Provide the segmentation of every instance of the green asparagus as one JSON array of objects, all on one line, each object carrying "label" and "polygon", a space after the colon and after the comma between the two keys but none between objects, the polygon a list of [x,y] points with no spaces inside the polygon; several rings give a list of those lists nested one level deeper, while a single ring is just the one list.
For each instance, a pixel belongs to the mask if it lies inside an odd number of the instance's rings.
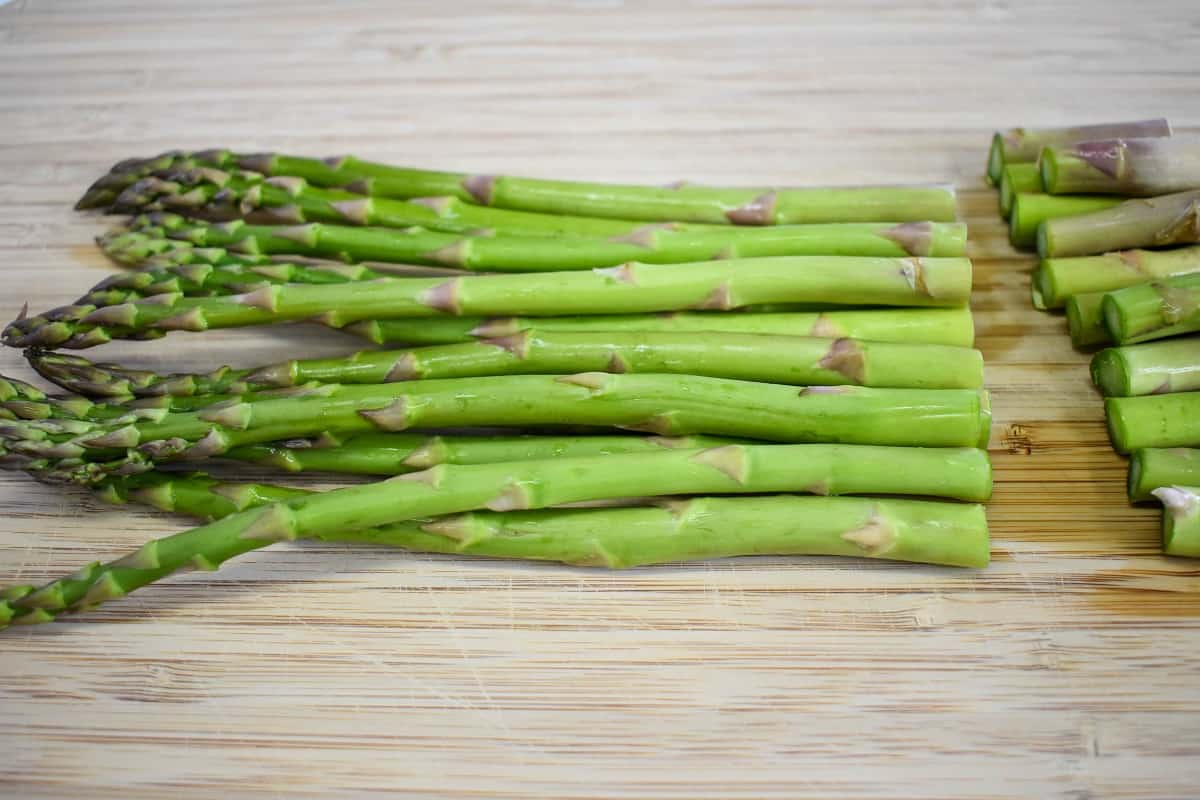
[{"label": "green asparagus", "polygon": [[[671,562],[748,555],[821,555],[860,556],[968,567],[985,567],[990,557],[986,520],[980,505],[895,499],[775,495],[750,498],[706,497],[664,501],[653,506],[496,512],[474,511],[447,517],[401,522],[364,530],[332,531],[313,537],[322,540],[382,545],[412,551],[551,561],[616,569]],[[149,474],[114,480],[99,491],[108,502],[142,501],[161,509],[210,520],[222,518],[248,508],[312,494],[303,490],[260,484],[229,484],[200,475]],[[860,534],[874,520],[895,530],[897,540],[885,550],[870,546],[876,539]]]},{"label": "green asparagus", "polygon": [[897,221],[952,221],[955,217],[955,196],[950,187],[716,188],[681,183],[666,187],[592,183],[411,169],[360,160],[350,155],[319,160],[283,154],[238,154],[220,149],[191,153],[170,152],[150,159],[121,162],[94,184],[77,204],[77,209],[111,205],[117,194],[137,179],[161,170],[190,166],[242,169],[271,176],[297,176],[316,186],[338,188],[373,197],[409,198],[447,196],[486,206],[544,213],[639,220],[748,225]]},{"label": "green asparagus", "polygon": [[1196,558],[1200,558],[1200,489],[1186,486],[1168,486],[1155,489],[1153,493],[1163,504],[1163,551],[1168,555]]},{"label": "green asparagus", "polygon": [[[808,226],[731,227],[727,225],[649,224],[638,221],[530,213],[475,205],[450,197],[422,198],[413,202],[368,197],[315,187],[296,177],[257,179],[210,169],[177,172],[183,182],[146,178],[127,189],[117,200],[118,209],[138,213],[154,202],[183,215],[222,221],[240,219],[269,225],[319,223],[404,229],[417,226],[428,230],[477,236],[549,236],[599,240],[660,250],[671,260],[681,260],[673,252],[689,253],[683,260],[699,260],[704,252],[718,253],[724,250],[746,256],[814,254],[884,256],[964,256],[966,227],[956,223],[843,223]],[[574,257],[574,250],[563,250],[562,263]]]},{"label": "green asparagus", "polygon": [[1110,208],[1074,216],[1049,219],[1038,228],[1038,252],[1043,257],[1083,256],[1130,248],[1162,246],[1200,242],[1200,191],[1190,191],[1150,198],[1128,200]]},{"label": "green asparagus", "polygon": [[1200,188],[1200,140],[1193,138],[1118,138],[1047,147],[1042,150],[1039,160],[1040,172],[1047,192],[1054,194],[1084,193],[1089,194],[1113,194],[1134,197],[1150,197]]},{"label": "green asparagus", "polygon": [[441,232],[419,227],[385,228],[313,223],[280,226],[251,224],[239,219],[215,224],[186,219],[173,214],[151,213],[135,223],[135,230],[147,226],[202,247],[217,247],[252,255],[295,254],[352,262],[371,261],[429,265],[476,271],[525,272],[604,268],[635,260],[647,263],[678,263],[716,259],[796,255],[876,254],[894,256],[961,252],[966,228],[956,224],[917,222],[852,225],[827,224],[746,229],[732,238],[728,230],[702,231],[674,230],[670,224],[645,225],[626,237],[597,238],[535,236],[511,234],[475,235]]},{"label": "green asparagus", "polygon": [[648,333],[644,332],[556,333],[525,331],[512,335],[467,343],[401,350],[361,351],[348,357],[295,360],[249,369],[221,368],[209,373],[160,374],[51,353],[31,353],[30,362],[42,376],[65,388],[109,397],[240,393],[313,382],[363,384],[411,380],[517,374],[568,374],[582,371],[691,374],[794,385],[856,385],[898,388],[981,388],[983,380],[983,361],[979,351],[968,348],[751,334]]},{"label": "green asparagus", "polygon": [[1153,499],[1153,490],[1160,487],[1176,485],[1200,485],[1200,450],[1184,448],[1146,448],[1133,451],[1131,455],[1128,477],[1128,492],[1131,502],[1141,502]]},{"label": "green asparagus", "polygon": [[212,456],[239,445],[331,432],[335,434],[377,430],[396,431],[418,428],[568,424],[624,427],[667,435],[703,433],[780,441],[810,441],[935,446],[978,446],[986,442],[991,421],[985,392],[967,390],[874,389],[854,386],[804,388],[691,376],[587,373],[570,376],[509,376],[421,381],[361,386],[329,384],[285,397],[210,407],[200,411],[167,413],[158,420],[104,427],[75,440],[86,448],[124,447],[156,452],[164,442],[185,448],[184,455]]},{"label": "green asparagus", "polygon": [[999,205],[1001,217],[1006,220],[1010,218],[1013,203],[1017,194],[1044,193],[1040,174],[1036,164],[1030,163],[1017,163],[1005,166],[999,181]]},{"label": "green asparagus", "polygon": [[560,315],[652,312],[688,309],[725,310],[761,303],[798,303],[954,307],[967,305],[971,286],[971,262],[966,259],[894,259],[835,257],[783,257],[680,265],[629,264],[597,271],[449,278],[396,278],[322,286],[296,284],[270,285],[245,295],[191,298],[169,293],[136,302],[98,308],[78,320],[79,308],[72,307],[14,321],[4,330],[3,341],[11,346],[84,348],[119,338],[152,336],[169,330],[204,330],[316,318],[336,327],[366,319],[452,315]]},{"label": "green asparagus", "polygon": [[481,317],[459,317],[382,320],[370,320],[348,325],[344,330],[381,345],[396,344],[421,345],[448,344],[511,335],[530,330],[549,332],[592,332],[609,331],[737,333],[830,338],[855,338],[864,340],[969,347],[974,344],[974,327],[970,309],[965,306],[957,308],[883,308],[863,310],[834,310],[818,312],[714,313],[619,314],[586,316],[485,318]]},{"label": "green asparagus", "polygon": [[1033,275],[1034,307],[1043,308],[1062,307],[1070,296],[1086,292],[1107,292],[1159,278],[1200,271],[1200,246],[1187,246],[1165,251],[1131,250],[1086,257],[1044,259]]},{"label": "green asparagus", "polygon": [[1107,396],[1132,396],[1200,390],[1200,338],[1190,337],[1172,340],[1104,349],[1095,355],[1091,363],[1091,373],[1094,384]]},{"label": "green asparagus", "polygon": [[1104,401],[1111,440],[1117,452],[1125,454],[1145,448],[1200,447],[1200,393],[1184,392],[1171,394],[1130,397],[1109,397]]},{"label": "green asparagus", "polygon": [[[475,510],[518,511],[615,497],[731,493],[769,493],[817,490],[824,494],[907,493],[980,499],[990,492],[990,470],[985,452],[974,450],[864,448],[840,446],[730,446],[705,450],[665,450],[661,452],[480,465],[444,465],[374,483],[300,497],[236,513],[204,526],[147,543],[139,550],[108,564],[95,563],[39,589],[19,588],[0,593],[0,625],[43,623],[64,612],[88,609],[190,566],[213,569],[228,559],[278,541],[314,537],[337,531],[363,530],[399,522]],[[881,553],[890,549],[896,534],[881,519],[853,536]]]},{"label": "green asparagus", "polygon": [[1102,309],[1105,325],[1112,340],[1119,344],[1135,343],[1159,339],[1200,330],[1200,272],[1165,278],[1154,282],[1139,284],[1107,293],[1103,298]]},{"label": "green asparagus", "polygon": [[654,452],[663,448],[696,449],[738,443],[738,440],[704,436],[669,437],[628,435],[601,435],[579,436],[545,435],[494,436],[473,435],[430,435],[413,433],[366,433],[340,438],[326,434],[315,439],[301,439],[232,448],[220,457],[282,469],[287,472],[322,472],[390,476],[443,464],[477,464],[623,453]]},{"label": "green asparagus", "polygon": [[1109,123],[1084,126],[1038,129],[1015,128],[994,134],[989,154],[987,176],[990,182],[994,184],[1000,181],[1003,168],[1008,164],[1029,163],[1036,162],[1041,151],[1046,146],[1121,137],[1169,137],[1172,133],[1167,119],[1150,119],[1138,121]]},{"label": "green asparagus", "polygon": [[1077,216],[1111,208],[1123,202],[1120,198],[1079,195],[1058,196],[1041,193],[1017,193],[1013,199],[1009,219],[1010,241],[1015,248],[1032,249],[1037,245],[1040,226],[1048,220]]},{"label": "green asparagus", "polygon": [[1070,296],[1065,303],[1069,334],[1074,346],[1081,349],[1085,349],[1112,342],[1104,322],[1102,304],[1105,296],[1105,292],[1087,292]]}]

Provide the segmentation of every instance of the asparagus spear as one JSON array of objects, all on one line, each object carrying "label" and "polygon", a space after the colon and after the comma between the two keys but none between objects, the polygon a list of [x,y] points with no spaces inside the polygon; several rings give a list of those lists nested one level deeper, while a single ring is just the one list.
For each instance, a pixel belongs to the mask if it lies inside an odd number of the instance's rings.
[{"label": "asparagus spear", "polygon": [[283,469],[288,472],[322,472],[391,476],[443,464],[472,464],[657,451],[664,448],[695,449],[738,443],[737,440],[702,436],[669,437],[626,435],[557,436],[549,435],[499,436],[462,435],[430,435],[413,433],[364,433],[340,439],[327,435],[312,440],[302,439],[233,448],[221,457]]},{"label": "asparagus spear", "polygon": [[231,169],[238,168],[273,176],[296,176],[316,186],[341,188],[369,196],[399,198],[449,196],[480,205],[544,213],[641,220],[747,225],[841,222],[912,221],[952,221],[955,217],[955,197],[950,187],[719,188],[680,184],[664,187],[579,182],[420,170],[364,161],[349,155],[320,160],[283,154],[240,154],[219,150],[191,153],[168,153],[151,159],[122,162],[88,189],[76,208],[109,206],[117,193],[139,178],[169,168],[194,165]]},{"label": "asparagus spear", "polygon": [[1040,173],[1036,164],[1030,163],[1017,163],[1008,165],[1003,168],[999,182],[999,203],[1000,213],[1003,219],[1009,219],[1014,201],[1017,194],[1044,193]]},{"label": "asparagus spear", "polygon": [[1129,250],[1096,256],[1044,259],[1033,275],[1034,306],[1040,308],[1056,308],[1064,305],[1069,296],[1086,292],[1106,292],[1145,282],[1152,279],[1200,271],[1200,246],[1187,246],[1165,251],[1141,250]]},{"label": "asparagus spear", "polygon": [[[473,235],[485,230],[492,236],[547,236],[599,239],[671,252],[683,248],[692,260],[727,249],[748,256],[809,254],[887,256],[964,256],[966,227],[956,223],[845,223],[800,226],[732,227],[727,225],[647,224],[639,221],[531,213],[479,206],[450,197],[423,198],[416,202],[364,197],[347,192],[316,188],[297,177],[254,179],[207,168],[178,172],[181,181],[146,179],[135,184],[118,197],[117,208],[137,213],[156,203],[184,215],[220,221],[240,219],[267,224],[302,224],[311,222],[391,228],[421,227],[428,230]],[[574,251],[564,251],[563,260],[574,256]]]},{"label": "asparagus spear", "polygon": [[[134,553],[107,564],[95,563],[37,590],[21,588],[0,593],[0,625],[48,622],[61,613],[91,608],[191,565],[212,569],[232,557],[283,540],[315,537],[335,531],[363,530],[404,521],[482,509],[497,511],[528,510],[611,497],[731,493],[766,493],[820,490],[827,494],[902,493],[978,498],[990,492],[990,470],[985,453],[977,450],[940,450],[807,446],[729,446],[705,450],[667,450],[663,452],[480,465],[444,465],[375,483],[300,497],[236,513],[207,525],[150,542]],[[877,552],[889,551],[897,535],[884,519],[874,520],[850,538]]]},{"label": "asparagus spear", "polygon": [[336,434],[376,430],[563,424],[617,426],[668,435],[703,433],[772,440],[863,443],[923,446],[976,446],[987,441],[990,424],[986,393],[970,390],[875,389],[853,386],[805,388],[692,376],[587,373],[571,376],[510,376],[422,381],[362,386],[330,384],[292,396],[165,414],[157,421],[142,421],[120,426],[97,426],[96,432],[72,440],[88,448],[136,447],[153,456],[168,442],[167,452],[209,457],[240,445],[330,432]]},{"label": "asparagus spear", "polygon": [[1156,197],[1128,200],[1110,208],[1074,216],[1049,219],[1038,228],[1038,252],[1043,257],[1082,256],[1129,248],[1195,243],[1200,241],[1200,191],[1190,191]]},{"label": "asparagus spear", "polygon": [[1105,294],[1102,304],[1104,322],[1111,338],[1118,344],[1137,343],[1200,330],[1200,272],[1165,278],[1154,282],[1139,284]]},{"label": "asparagus spear", "polygon": [[1145,448],[1200,447],[1200,394],[1192,392],[1132,397],[1107,397],[1105,403],[1110,437],[1117,452],[1125,454]]},{"label": "asparagus spear", "polygon": [[[390,476],[446,463],[469,464],[656,451],[664,448],[697,449],[740,443],[737,439],[703,436],[666,437],[624,434],[579,436],[563,435],[432,435],[421,433],[368,433],[339,437],[326,432],[317,437],[235,447],[222,454],[222,458],[275,467],[291,472],[319,471]],[[126,422],[136,421],[142,400],[132,404],[107,406],[118,413],[92,418],[91,413],[99,404],[84,409],[67,404],[57,418],[84,421],[127,416]],[[0,445],[15,445],[20,452],[20,438],[33,432],[10,425],[0,428]],[[6,466],[43,473],[53,465],[45,463],[32,464],[23,456]],[[46,419],[42,413],[24,416],[12,415],[9,419]],[[16,382],[0,378],[0,395],[8,385]],[[150,400],[180,402],[179,398],[155,397]],[[162,414],[150,414],[147,419],[161,419]],[[185,399],[204,401],[204,397]],[[22,400],[32,406],[41,404]],[[81,454],[85,458],[96,451]],[[75,432],[88,432],[86,427]]]},{"label": "asparagus spear", "polygon": [[763,302],[954,307],[968,303],[972,267],[968,259],[887,259],[840,257],[788,257],[676,265],[629,264],[607,270],[499,276],[473,276],[445,279],[396,278],[322,286],[294,284],[268,286],[244,295],[198,298],[166,294],[132,303],[98,308],[76,323],[80,310],[76,306],[12,322],[2,336],[10,346],[83,348],[111,340],[178,330],[202,330],[316,318],[337,327],[364,320],[445,315],[537,315],[629,313],[695,309],[726,310]]},{"label": "asparagus spear", "polygon": [[1200,482],[1200,450],[1184,448],[1146,448],[1135,450],[1131,455],[1128,477],[1128,492],[1131,502],[1147,501],[1153,499],[1152,491],[1160,487],[1176,485],[1195,485]]},{"label": "asparagus spear", "polygon": [[1200,138],[1178,138],[1108,139],[1057,146],[1049,146],[1042,150],[1039,160],[1040,172],[1047,192],[1054,194],[1084,193],[1091,194],[1113,194],[1134,197],[1150,197],[1200,188]]},{"label": "asparagus spear", "polygon": [[842,338],[968,347],[974,344],[974,325],[969,307],[956,308],[882,308],[863,310],[834,310],[818,312],[720,313],[615,314],[590,316],[485,318],[477,317],[395,320],[370,320],[349,325],[343,329],[377,344],[446,344],[512,335],[529,330],[552,332],[587,332],[610,331],[748,333],[753,334]]},{"label": "asparagus spear", "polygon": [[1037,129],[1015,128],[994,134],[989,155],[987,174],[989,181],[994,184],[999,182],[1004,165],[1036,162],[1041,151],[1046,146],[1109,138],[1129,137],[1134,138],[1169,137],[1171,133],[1170,126],[1166,119],[1151,119],[1138,121],[1109,123],[1072,127]]},{"label": "asparagus spear", "polygon": [[1122,202],[1121,198],[1080,195],[1051,195],[1040,193],[1019,193],[1014,197],[1009,218],[1009,233],[1010,241],[1014,247],[1026,249],[1034,248],[1037,244],[1039,227],[1048,220],[1084,215],[1114,207]]},{"label": "asparagus spear", "polygon": [[1073,344],[1077,348],[1084,349],[1107,343],[1112,341],[1104,322],[1102,304],[1105,296],[1105,292],[1086,292],[1073,295],[1067,298],[1065,305],[1069,334]]},{"label": "asparagus spear", "polygon": [[1163,502],[1163,552],[1168,555],[1196,558],[1200,558],[1200,489],[1186,486],[1168,486],[1154,489],[1153,495]]},{"label": "asparagus spear", "polygon": [[1191,337],[1160,342],[1104,349],[1094,356],[1091,363],[1091,373],[1094,384],[1107,396],[1132,396],[1200,390],[1200,339]]},{"label": "asparagus spear", "polygon": [[796,385],[856,385],[898,388],[981,388],[984,367],[979,351],[967,348],[752,334],[628,333],[551,333],[524,331],[515,335],[466,343],[403,350],[363,351],[341,358],[292,360],[250,369],[221,368],[211,373],[160,374],[51,353],[32,353],[29,361],[40,374],[64,388],[92,393],[100,385],[104,396],[240,393],[313,382],[365,384],[411,380],[517,374],[570,374],[582,370],[606,372],[677,373]]},{"label": "asparagus spear", "polygon": [[134,225],[161,228],[168,237],[182,239],[204,247],[218,247],[249,254],[296,254],[353,262],[369,261],[430,265],[478,271],[519,272],[601,268],[635,260],[647,263],[677,263],[724,258],[825,254],[927,255],[962,251],[966,228],[955,224],[920,222],[857,224],[848,229],[836,224],[782,226],[765,229],[750,229],[732,238],[727,230],[690,232],[673,230],[670,224],[643,226],[627,237],[599,238],[533,236],[502,234],[487,236],[440,232],[418,227],[396,228],[360,227],[315,223],[280,226],[250,224],[239,219],[213,224],[189,220],[170,214],[152,213]]},{"label": "asparagus spear", "polygon": [[[413,551],[550,561],[617,569],[671,562],[748,555],[830,555],[870,557],[968,567],[985,567],[990,558],[986,519],[981,505],[894,499],[775,495],[750,498],[706,497],[664,501],[649,507],[603,508],[497,512],[476,511],[445,517],[401,522],[363,530],[334,530],[314,537],[321,540],[375,544]],[[101,489],[101,497],[115,504],[135,500],[166,510],[210,520],[222,518],[247,508],[313,494],[303,490],[260,484],[229,484],[200,475],[149,474],[114,480]],[[855,534],[875,519],[883,520],[898,533],[893,546],[882,552]]]}]

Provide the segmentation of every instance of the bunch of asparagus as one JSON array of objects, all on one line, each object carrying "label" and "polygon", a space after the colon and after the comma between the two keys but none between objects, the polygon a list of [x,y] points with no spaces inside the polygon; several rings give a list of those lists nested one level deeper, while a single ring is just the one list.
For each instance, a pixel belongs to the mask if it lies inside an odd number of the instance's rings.
[{"label": "bunch of asparagus", "polygon": [[[212,521],[38,588],[21,586],[0,593],[0,625],[42,622],[113,599],[188,566],[211,570],[238,554],[296,537],[370,542],[415,550],[532,559],[617,568],[687,559],[761,553],[854,555],[964,566],[987,564],[989,544],[981,502],[990,496],[989,411],[968,303],[972,278],[951,190],[940,187],[801,189],[620,186],[424,171],[343,158],[325,160],[213,150],[123,161],[89,188],[78,206],[134,215],[99,244],[125,271],[110,276],[71,304],[14,320],[2,333],[5,344],[25,348],[32,368],[67,393],[49,394],[21,381],[0,378],[0,465],[45,481],[83,484],[111,503],[139,502]],[[163,374],[57,353],[129,338],[303,321],[355,333],[379,348],[330,359],[299,359],[247,368]],[[177,469],[198,460],[382,478],[325,492],[223,480]]]},{"label": "bunch of asparagus", "polygon": [[1195,449],[1200,443],[1200,338],[1186,335],[1200,331],[1200,173],[1200,140],[1172,137],[1165,119],[1092,127],[1034,131],[1017,130],[995,135],[988,176],[999,182],[1002,213],[1009,213],[1014,245],[1036,244],[1043,258],[1032,278],[1033,305],[1042,309],[1065,309],[1072,342],[1079,348],[1116,344],[1095,354],[1090,365],[1093,380],[1104,396],[1111,438],[1117,452],[1131,455],[1128,492],[1132,502],[1160,499],[1164,507],[1163,544],[1168,554],[1200,557],[1200,489],[1200,460]]}]

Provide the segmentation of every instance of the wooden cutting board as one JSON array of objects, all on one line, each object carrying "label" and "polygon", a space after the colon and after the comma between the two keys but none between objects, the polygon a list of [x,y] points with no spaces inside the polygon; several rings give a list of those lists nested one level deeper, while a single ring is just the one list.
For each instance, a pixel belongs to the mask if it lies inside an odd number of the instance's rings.
[{"label": "wooden cutting board", "polygon": [[[975,308],[995,411],[994,565],[978,572],[831,559],[742,559],[617,573],[310,545],[281,546],[243,558],[216,574],[185,575],[74,621],[0,634],[0,797],[163,798],[357,796],[386,793],[433,797],[678,798],[1180,798],[1200,795],[1200,578],[1195,564],[1158,555],[1158,512],[1125,505],[1123,462],[1111,453],[1083,357],[1070,349],[1062,319],[1030,310],[1027,273],[1033,261],[1010,250],[980,174],[992,127],[1170,115],[1181,129],[1200,125],[1195,59],[1200,31],[1193,3],[1022,2],[656,3],[488,3],[15,1],[0,9],[0,317],[69,301],[110,269],[89,242],[106,223],[69,210],[82,188],[116,159],[177,147],[284,148],[319,154],[345,152],[428,166],[651,182],[800,183],[955,181],[977,264]],[[40,581],[186,524],[150,511],[106,508],[82,496],[0,473],[0,583]],[[189,336],[101,349],[94,354],[157,368],[196,368],[349,350],[353,340],[305,328]],[[2,351],[0,372],[30,378],[17,352]]]}]

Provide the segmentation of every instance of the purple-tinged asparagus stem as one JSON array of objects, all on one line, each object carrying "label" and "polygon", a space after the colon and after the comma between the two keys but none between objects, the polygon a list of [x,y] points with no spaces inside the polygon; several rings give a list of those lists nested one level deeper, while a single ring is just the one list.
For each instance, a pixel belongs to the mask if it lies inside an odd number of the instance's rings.
[{"label": "purple-tinged asparagus stem", "polygon": [[994,184],[999,182],[1003,168],[1009,164],[1035,162],[1044,146],[1111,138],[1132,137],[1169,137],[1171,133],[1170,126],[1166,119],[1158,119],[1109,123],[1069,127],[1033,129],[1019,127],[994,134],[989,155],[987,174],[989,181]]},{"label": "purple-tinged asparagus stem", "polygon": [[1200,138],[1109,139],[1044,148],[1040,158],[1040,171],[1045,189],[1049,194],[1107,194],[1134,197],[1152,197],[1200,188]]}]

